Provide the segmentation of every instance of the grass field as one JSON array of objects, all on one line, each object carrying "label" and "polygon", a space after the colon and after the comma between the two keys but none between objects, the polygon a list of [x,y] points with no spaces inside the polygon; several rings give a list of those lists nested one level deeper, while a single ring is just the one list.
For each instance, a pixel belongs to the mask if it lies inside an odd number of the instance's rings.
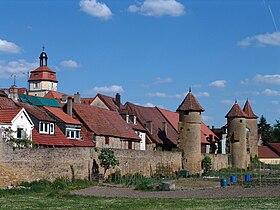
[{"label": "grass field", "polygon": [[54,194],[29,192],[31,193],[21,193],[0,195],[0,208],[3,209],[280,209],[280,198],[252,198],[220,199],[136,199],[114,198],[87,197],[65,194]]}]

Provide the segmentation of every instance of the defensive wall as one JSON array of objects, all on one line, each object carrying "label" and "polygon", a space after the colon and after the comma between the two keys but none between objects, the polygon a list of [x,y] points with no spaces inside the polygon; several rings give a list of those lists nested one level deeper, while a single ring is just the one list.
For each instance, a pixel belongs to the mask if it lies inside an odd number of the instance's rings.
[{"label": "defensive wall", "polygon": [[[50,148],[33,148],[17,149],[13,150],[11,146],[4,142],[0,141],[0,186],[6,186],[24,181],[32,181],[38,179],[54,180],[58,177],[64,177],[71,178],[74,171],[75,178],[83,179],[87,179],[92,175],[94,160],[98,163],[98,153],[95,148],[89,147]],[[151,151],[121,150],[114,150],[116,156],[119,160],[120,164],[116,169],[106,172],[107,175],[115,170],[119,169],[122,174],[128,174],[141,173],[146,176],[149,176],[155,173],[158,165],[168,166],[173,172],[177,171],[181,169],[181,152]],[[99,166],[100,173],[103,173],[103,168]]]}]

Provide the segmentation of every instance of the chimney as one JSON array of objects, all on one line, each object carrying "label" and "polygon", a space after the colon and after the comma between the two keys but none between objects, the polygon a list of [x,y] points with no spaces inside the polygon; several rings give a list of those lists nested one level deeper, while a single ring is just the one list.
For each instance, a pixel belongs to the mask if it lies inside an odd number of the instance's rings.
[{"label": "chimney", "polygon": [[146,128],[148,131],[149,132],[152,134],[152,132],[153,126],[152,121],[147,121],[146,124]]},{"label": "chimney", "polygon": [[75,95],[74,93],[74,103],[81,103],[81,100],[79,92],[78,91]]},{"label": "chimney", "polygon": [[67,114],[72,117],[72,113],[73,103],[72,98],[69,96],[67,99]]},{"label": "chimney", "polygon": [[16,85],[12,85],[10,88],[9,98],[10,98],[14,101],[18,101],[18,89]]},{"label": "chimney", "polygon": [[62,96],[62,100],[61,101],[62,103],[66,103],[67,102],[67,98],[68,96],[64,94]]},{"label": "chimney", "polygon": [[133,122],[135,126],[137,123],[137,118],[135,114],[133,117]]},{"label": "chimney", "polygon": [[116,93],[115,99],[117,107],[120,108],[121,101],[121,97],[119,93]]}]

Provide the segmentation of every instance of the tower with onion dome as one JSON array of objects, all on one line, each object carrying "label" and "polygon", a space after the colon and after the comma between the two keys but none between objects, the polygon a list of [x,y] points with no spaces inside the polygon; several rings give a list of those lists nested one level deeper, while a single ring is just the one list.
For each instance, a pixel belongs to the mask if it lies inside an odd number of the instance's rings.
[{"label": "tower with onion dome", "polygon": [[247,121],[247,114],[244,112],[236,101],[229,112],[228,112],[226,116],[227,120],[227,127],[228,131],[227,140],[229,151],[229,163],[235,168],[247,168],[248,164],[249,164],[247,156],[247,131],[246,127]]},{"label": "tower with onion dome", "polygon": [[188,169],[190,174],[201,174],[201,163],[202,159],[201,150],[201,114],[204,110],[190,90],[189,92],[177,110],[179,114],[179,123],[178,127],[179,135],[179,147],[183,150],[182,159],[182,165],[184,169]]},{"label": "tower with onion dome", "polygon": [[30,72],[30,76],[28,81],[29,85],[29,95],[36,96],[44,97],[49,91],[57,91],[57,86],[58,82],[56,78],[56,72],[52,71],[47,65],[48,59],[48,57],[43,47],[43,52],[41,53],[39,58],[40,60],[40,66],[34,70]]}]

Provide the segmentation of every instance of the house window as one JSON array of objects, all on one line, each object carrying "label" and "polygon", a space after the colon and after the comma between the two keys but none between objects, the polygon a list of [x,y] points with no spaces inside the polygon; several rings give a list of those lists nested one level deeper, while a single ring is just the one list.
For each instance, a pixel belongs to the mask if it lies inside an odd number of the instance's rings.
[{"label": "house window", "polygon": [[54,123],[40,122],[39,125],[39,133],[46,134],[54,134]]},{"label": "house window", "polygon": [[66,130],[66,134],[67,138],[72,139],[80,139],[81,137],[81,131],[82,130],[78,129],[67,128]]},{"label": "house window", "polygon": [[17,137],[18,139],[22,139],[23,137],[23,128],[17,128]]},{"label": "house window", "polygon": [[128,141],[128,149],[132,149],[132,141]]},{"label": "house window", "polygon": [[34,83],[34,89],[38,89],[38,85],[39,87],[38,83]]},{"label": "house window", "polygon": [[109,137],[107,135],[105,138],[105,144],[109,145]]},{"label": "house window", "polygon": [[37,78],[38,78],[38,74],[34,74],[34,77]]}]

